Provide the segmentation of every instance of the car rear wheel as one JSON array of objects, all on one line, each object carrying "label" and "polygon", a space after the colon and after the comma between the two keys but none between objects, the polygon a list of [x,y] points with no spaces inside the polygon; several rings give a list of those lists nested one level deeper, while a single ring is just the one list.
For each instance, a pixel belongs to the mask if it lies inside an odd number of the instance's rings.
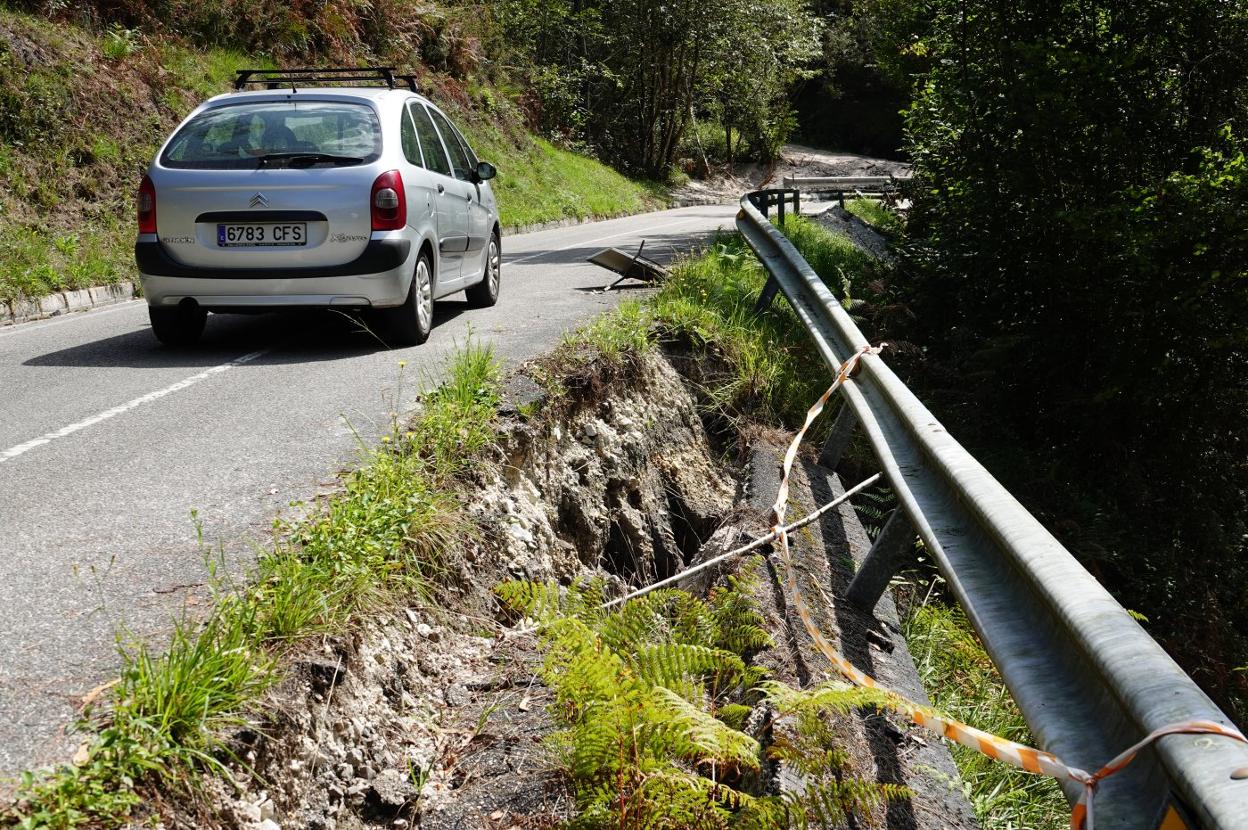
[{"label": "car rear wheel", "polygon": [[149,307],[149,318],[153,332],[158,340],[165,346],[175,348],[193,346],[200,338],[205,327],[207,312],[194,303],[186,303],[171,307]]},{"label": "car rear wheel", "polygon": [[421,252],[406,301],[401,306],[381,311],[388,332],[397,345],[421,345],[428,339],[432,325],[433,302],[432,295],[432,268],[429,253]]},{"label": "car rear wheel", "polygon": [[488,248],[484,276],[481,282],[468,288],[465,292],[469,305],[479,308],[494,306],[498,300],[501,278],[501,248],[497,231],[491,237]]}]

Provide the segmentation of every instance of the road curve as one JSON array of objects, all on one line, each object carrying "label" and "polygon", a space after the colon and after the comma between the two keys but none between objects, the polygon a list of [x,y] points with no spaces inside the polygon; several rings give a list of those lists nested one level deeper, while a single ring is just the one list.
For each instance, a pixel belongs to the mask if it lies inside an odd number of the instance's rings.
[{"label": "road curve", "polygon": [[390,350],[331,312],[294,316],[210,317],[202,346],[186,353],[162,349],[149,331],[143,301],[0,329],[0,604],[4,657],[0,662],[0,777],[70,757],[76,740],[65,732],[84,694],[116,673],[118,631],[158,636],[184,607],[204,599],[205,556],[191,514],[197,515],[205,542],[237,558],[267,539],[273,518],[290,502],[310,499],[356,456],[355,430],[369,438],[385,427],[396,398],[403,409],[437,373],[448,351],[471,333],[494,346],[504,364],[513,365],[556,345],[562,333],[638,291],[598,292],[611,275],[584,262],[592,252],[610,245],[633,250],[644,237],[647,255],[661,257],[691,246],[717,228],[731,228],[735,207],[709,205],[506,237],[501,301],[493,309],[469,310],[460,295],[437,304],[433,334],[425,346]]}]

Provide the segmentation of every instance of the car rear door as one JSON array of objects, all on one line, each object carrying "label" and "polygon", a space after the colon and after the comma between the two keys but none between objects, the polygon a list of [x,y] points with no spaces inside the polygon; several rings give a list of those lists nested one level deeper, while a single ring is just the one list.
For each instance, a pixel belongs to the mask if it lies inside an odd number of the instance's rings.
[{"label": "car rear door", "polygon": [[441,296],[460,289],[463,281],[462,266],[468,243],[469,229],[468,201],[463,182],[455,178],[450,157],[427,108],[420,101],[413,101],[407,106],[417,134],[424,163],[434,189],[433,196],[437,214],[437,230],[439,246],[439,257],[436,295]]}]

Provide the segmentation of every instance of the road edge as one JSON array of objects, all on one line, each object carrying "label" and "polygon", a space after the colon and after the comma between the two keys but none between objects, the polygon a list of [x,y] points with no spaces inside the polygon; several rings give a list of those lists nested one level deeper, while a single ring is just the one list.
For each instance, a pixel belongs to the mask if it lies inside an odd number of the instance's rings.
[{"label": "road edge", "polygon": [[33,298],[21,296],[10,301],[0,302],[0,328],[26,322],[60,316],[70,312],[85,311],[128,301],[136,296],[133,282],[128,280],[117,283],[57,292]]}]

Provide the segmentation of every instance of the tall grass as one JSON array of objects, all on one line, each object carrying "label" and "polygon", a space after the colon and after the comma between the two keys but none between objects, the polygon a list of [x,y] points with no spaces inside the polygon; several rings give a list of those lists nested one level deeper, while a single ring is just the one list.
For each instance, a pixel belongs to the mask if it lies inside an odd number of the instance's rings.
[{"label": "tall grass", "polygon": [[[926,603],[912,609],[905,622],[905,636],[924,685],[938,710],[993,734],[1031,745],[1034,741],[1002,679],[960,609],[937,603]],[[967,793],[984,830],[1056,830],[1069,824],[1069,807],[1057,783],[1051,778],[1029,774],[960,745],[953,747],[954,757],[967,789]]]},{"label": "tall grass", "polygon": [[95,731],[83,758],[48,775],[24,775],[16,807],[1,818],[24,828],[69,828],[87,824],[113,825],[127,820],[139,803],[135,787],[153,775],[174,786],[208,769],[220,770],[229,758],[225,742],[229,730],[246,722],[249,709],[280,676],[280,657],[312,633],[347,630],[362,614],[394,602],[429,595],[443,571],[444,554],[468,531],[452,481],[487,444],[498,399],[496,362],[491,349],[469,341],[451,357],[447,382],[425,396],[422,412],[405,431],[399,422],[379,446],[365,449],[363,466],[345,478],[344,490],[300,520],[283,527],[279,542],[259,557],[249,579],[239,582],[211,568],[215,603],[206,620],[180,619],[164,647],[140,641],[122,647],[123,669],[103,718],[80,726]]}]

